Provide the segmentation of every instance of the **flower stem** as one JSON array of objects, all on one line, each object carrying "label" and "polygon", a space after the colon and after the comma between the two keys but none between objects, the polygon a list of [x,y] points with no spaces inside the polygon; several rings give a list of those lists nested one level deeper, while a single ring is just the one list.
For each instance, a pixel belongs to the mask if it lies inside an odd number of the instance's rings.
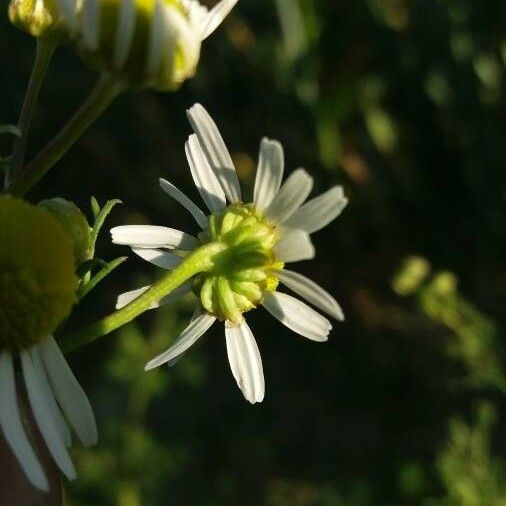
[{"label": "flower stem", "polygon": [[101,320],[69,336],[59,343],[64,352],[69,352],[90,343],[98,338],[106,335],[129,322],[150,308],[152,304],[168,295],[196,274],[210,270],[214,265],[214,257],[227,247],[219,242],[213,242],[202,246],[193,252],[177,267],[163,276],[159,281],[154,284],[145,292],[126,306],[107,316]]},{"label": "flower stem", "polygon": [[57,42],[52,38],[38,38],[36,44],[36,52],[34,64],[22,107],[18,124],[21,136],[17,137],[13,147],[11,171],[9,175],[9,180],[16,180],[22,173],[26,149],[27,145],[32,121],[39,95],[47,70],[53,54],[57,46]]},{"label": "flower stem", "polygon": [[107,75],[103,75],[86,100],[75,114],[57,135],[53,139],[22,171],[22,175],[7,188],[7,192],[17,196],[23,196],[49,171],[80,137],[84,132],[105,110],[123,89],[123,85],[117,80]]}]

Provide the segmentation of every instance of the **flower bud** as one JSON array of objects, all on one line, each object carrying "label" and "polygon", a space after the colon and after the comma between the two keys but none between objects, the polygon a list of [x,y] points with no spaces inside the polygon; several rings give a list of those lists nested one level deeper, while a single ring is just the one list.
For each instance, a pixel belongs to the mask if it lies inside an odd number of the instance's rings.
[{"label": "flower bud", "polygon": [[11,197],[0,197],[0,286],[0,350],[5,349],[13,351],[26,349],[48,337],[68,315],[76,299],[77,279],[74,273],[75,268],[71,242],[59,223],[48,211]]},{"label": "flower bud", "polygon": [[251,206],[241,204],[228,207],[222,214],[209,216],[209,229],[200,236],[201,242],[213,241],[224,243],[228,247],[213,259],[214,263],[213,269],[198,276],[195,282],[194,291],[201,300],[203,306],[209,313],[238,325],[242,320],[242,313],[249,311],[258,305],[266,291],[273,291],[277,288],[278,280],[272,273],[277,269],[283,268],[283,264],[275,260],[274,247],[278,241],[278,233],[273,226],[264,221],[256,214]]},{"label": "flower bud", "polygon": [[58,220],[72,242],[76,265],[78,265],[89,258],[91,243],[91,232],[87,220],[79,208],[72,202],[62,198],[52,198],[40,202],[39,205],[48,211]]},{"label": "flower bud", "polygon": [[87,0],[83,2],[76,0],[50,0],[56,2],[68,28],[77,41],[84,59],[92,66],[113,75],[130,86],[137,87],[149,87],[163,91],[171,91],[176,89],[188,78],[194,75],[198,63],[202,41],[214,31],[238,0],[223,0],[210,12],[196,0]]},{"label": "flower bud", "polygon": [[62,24],[57,10],[50,0],[11,0],[8,10],[9,18],[13,25],[35,37],[56,36],[64,34],[65,30]]}]

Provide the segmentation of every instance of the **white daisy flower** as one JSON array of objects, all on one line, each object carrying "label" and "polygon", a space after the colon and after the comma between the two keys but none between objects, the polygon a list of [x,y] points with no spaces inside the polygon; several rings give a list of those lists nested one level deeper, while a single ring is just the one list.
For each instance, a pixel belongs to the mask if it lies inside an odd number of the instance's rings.
[{"label": "white daisy flower", "polygon": [[[332,326],[329,320],[316,311],[312,306],[338,320],[344,320],[343,311],[333,297],[322,288],[301,274],[285,269],[285,264],[314,258],[315,250],[309,235],[326,226],[340,214],[347,204],[342,187],[338,186],[305,203],[312,189],[313,180],[304,169],[295,170],[282,185],[284,166],[283,148],[279,142],[265,138],[261,142],[253,202],[244,203],[238,177],[231,157],[216,125],[204,108],[197,103],[187,113],[194,132],[186,142],[186,152],[194,182],[209,212],[204,212],[169,181],[160,178],[161,188],[191,213],[201,230],[197,237],[171,228],[158,226],[120,226],[111,230],[113,243],[130,246],[135,254],[160,268],[170,270],[182,264],[189,253],[202,246],[211,243],[223,244],[222,250],[213,257],[213,268],[195,276],[173,293],[152,306],[157,308],[176,296],[193,291],[200,302],[190,323],[171,347],[148,363],[146,369],[152,369],[166,363],[171,365],[210,328],[216,320],[224,321],[228,359],[235,379],[245,398],[252,403],[261,402],[264,397],[265,385],[261,357],[253,334],[243,315],[260,305],[288,328],[300,335],[317,342],[326,342]],[[151,287],[147,286],[118,296],[117,309],[131,303]],[[305,301],[277,290],[279,283],[290,289]]]},{"label": "white daisy flower", "polygon": [[75,300],[76,280],[74,272],[75,264],[71,242],[58,222],[47,211],[11,197],[0,197],[0,228],[2,239],[0,246],[0,430],[22,469],[33,486],[44,491],[49,491],[49,483],[33,442],[33,429],[22,416],[19,403],[24,391],[35,422],[49,453],[63,474],[69,479],[75,479],[76,472],[67,450],[71,444],[70,425],[86,447],[97,442],[96,422],[88,399],[72,372],[55,341],[50,335],[68,314]]},{"label": "white daisy flower", "polygon": [[147,86],[162,90],[171,90],[176,88],[186,79],[194,75],[200,55],[201,43],[215,31],[239,0],[222,0],[210,10],[195,0],[56,0],[65,26],[78,42],[85,57],[92,65],[98,66],[134,86]]}]

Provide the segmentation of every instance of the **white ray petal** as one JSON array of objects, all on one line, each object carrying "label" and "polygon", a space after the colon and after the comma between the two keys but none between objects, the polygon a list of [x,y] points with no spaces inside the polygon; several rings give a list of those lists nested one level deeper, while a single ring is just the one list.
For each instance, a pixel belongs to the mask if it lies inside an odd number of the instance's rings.
[{"label": "white ray petal", "polygon": [[203,40],[210,36],[221,24],[226,17],[239,0],[223,0],[215,5],[208,13],[200,22],[201,38]]},{"label": "white ray petal", "polygon": [[77,23],[77,0],[57,0],[57,4],[59,8],[59,12],[64,20],[67,27],[71,33],[75,31]]},{"label": "white ray petal", "polygon": [[121,69],[126,62],[132,46],[135,30],[136,12],[134,0],[125,0],[121,1],[115,44],[114,61],[117,68]]},{"label": "white ray petal", "polygon": [[[148,310],[155,309],[165,305],[185,295],[190,292],[192,287],[191,282],[187,282],[176,289],[170,294],[162,298],[160,301],[152,303]],[[148,290],[151,286],[146,286],[141,288],[123,293],[118,296],[116,304],[116,309],[120,309],[124,307]]]},{"label": "white ray petal", "polygon": [[208,113],[201,104],[196,104],[187,111],[187,115],[210,165],[214,171],[230,203],[237,203],[241,201],[241,192],[239,180],[232,159],[218,128]]},{"label": "white ray petal", "polygon": [[87,0],[82,3],[81,20],[81,33],[85,46],[92,51],[96,50],[98,44],[100,21],[100,8],[98,0]]},{"label": "white ray petal", "polygon": [[0,356],[0,426],[6,441],[32,485],[38,489],[49,492],[49,484],[42,467],[34,451],[31,446],[23,426],[22,420],[20,415],[16,392],[14,370],[11,353],[3,352]]},{"label": "white ray petal", "polygon": [[197,341],[211,326],[216,320],[214,316],[204,313],[193,320],[183,331],[177,340],[168,350],[154,358],[145,366],[145,370],[150,370],[173,360],[183,353]]},{"label": "white ray petal", "polygon": [[323,228],[339,216],[349,202],[345,196],[342,186],[336,186],[321,195],[307,202],[292,214],[292,215],[284,224],[285,227],[298,228],[302,229],[311,234]]},{"label": "white ray petal", "polygon": [[282,224],[286,220],[299,208],[309,195],[313,186],[313,178],[303,169],[298,169],[290,175],[265,211],[265,216],[269,219],[278,224]]},{"label": "white ray petal", "polygon": [[81,441],[86,446],[90,446],[96,444],[98,437],[95,418],[89,401],[87,396],[75,377],[54,339],[51,337],[38,345],[39,349],[44,366],[56,398],[62,410],[70,424],[73,428]]},{"label": "white ray petal", "polygon": [[42,393],[44,396],[44,401],[50,410],[55,424],[62,440],[67,448],[70,448],[72,441],[71,432],[55,399],[50,386],[39,351],[38,347],[33,347],[30,351],[33,363]]},{"label": "white ray petal", "polygon": [[340,321],[344,321],[344,315],[342,309],[332,295],[331,295],[317,284],[308,278],[298,273],[284,269],[276,272],[276,276],[279,278],[280,282],[295,292],[309,303],[326,312],[326,313]]},{"label": "white ray petal", "polygon": [[226,199],[225,194],[201,147],[196,134],[191,134],[185,145],[185,150],[194,182],[197,188],[209,210],[213,213],[219,212],[226,207]]},{"label": "white ray petal", "polygon": [[165,21],[164,8],[161,0],[155,0],[154,11],[150,19],[151,19],[149,44],[146,66],[146,71],[147,75],[152,77],[157,75],[162,64],[163,52],[165,40]]},{"label": "white ray petal", "polygon": [[254,189],[254,203],[258,209],[264,209],[269,206],[274,198],[278,193],[281,185],[284,169],[284,154],[282,145],[277,141],[263,138],[261,142],[258,165]]},{"label": "white ray petal", "polygon": [[315,257],[315,248],[308,233],[302,230],[289,230],[283,229],[283,233],[280,241],[276,244],[275,249],[276,258],[287,263],[311,259]]},{"label": "white ray petal", "polygon": [[183,258],[179,256],[172,253],[161,250],[156,249],[138,248],[133,247],[132,250],[135,254],[147,261],[160,268],[168,270],[172,269],[180,264]]},{"label": "white ray petal", "polygon": [[265,392],[265,383],[262,362],[259,350],[253,334],[245,321],[243,321],[240,326],[234,326],[226,321],[225,328],[228,360],[234,377],[245,398],[252,404],[263,401]]},{"label": "white ray petal", "polygon": [[190,250],[195,247],[198,243],[197,239],[191,235],[181,231],[166,227],[150,225],[126,225],[116,227],[111,230],[112,242],[121,245],[128,245],[132,247],[145,248],[180,248],[184,250]]},{"label": "white ray petal", "polygon": [[178,188],[168,181],[162,178],[159,179],[161,188],[170,196],[190,212],[198,224],[202,229],[206,228],[207,224],[207,217],[198,206],[181,191]]},{"label": "white ray petal", "polygon": [[327,341],[329,333],[332,328],[331,323],[324,317],[303,302],[287,294],[279,292],[273,292],[266,295],[262,303],[265,308],[276,318],[287,327],[303,337],[319,342]]},{"label": "white ray petal", "polygon": [[76,476],[76,472],[53,418],[52,414],[45,401],[45,397],[40,387],[41,378],[37,374],[32,361],[29,351],[24,351],[20,353],[24,380],[29,401],[35,420],[50,453],[59,468],[68,479],[73,480]]}]

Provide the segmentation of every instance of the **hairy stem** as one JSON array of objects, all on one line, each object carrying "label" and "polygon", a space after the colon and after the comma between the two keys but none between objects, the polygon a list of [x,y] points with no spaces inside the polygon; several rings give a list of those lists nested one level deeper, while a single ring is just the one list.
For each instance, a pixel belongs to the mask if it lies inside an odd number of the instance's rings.
[{"label": "hairy stem", "polygon": [[155,303],[172,292],[196,274],[210,270],[214,264],[214,257],[225,249],[224,244],[217,242],[213,242],[200,247],[192,253],[178,266],[164,276],[136,299],[126,306],[107,316],[101,320],[63,339],[60,344],[64,352],[69,352],[90,343],[98,338],[106,335],[129,322],[147,310]]},{"label": "hairy stem", "polygon": [[74,144],[91,124],[99,117],[123,89],[123,84],[107,75],[103,75],[89,96],[76,113],[57,135],[53,139],[22,171],[22,175],[7,188],[7,192],[17,196],[23,196],[45,175]]}]

